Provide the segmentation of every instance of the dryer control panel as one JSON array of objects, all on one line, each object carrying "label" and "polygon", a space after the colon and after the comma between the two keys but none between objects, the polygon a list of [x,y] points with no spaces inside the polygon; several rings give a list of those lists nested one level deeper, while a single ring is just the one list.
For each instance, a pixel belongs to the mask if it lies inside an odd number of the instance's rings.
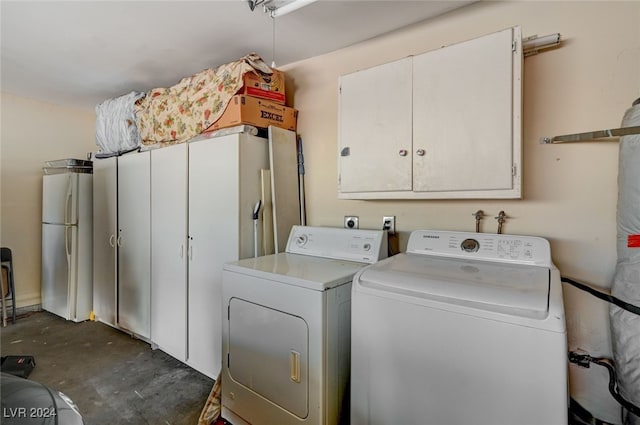
[{"label": "dryer control panel", "polygon": [[387,236],[385,231],[379,230],[349,229],[325,227],[299,226],[293,226],[287,243],[286,252],[325,258],[369,263],[373,263],[387,257]]},{"label": "dryer control panel", "polygon": [[537,265],[550,267],[552,263],[549,242],[543,238],[531,236],[479,233],[426,230],[418,230],[411,233],[407,248],[407,253],[484,260]]}]

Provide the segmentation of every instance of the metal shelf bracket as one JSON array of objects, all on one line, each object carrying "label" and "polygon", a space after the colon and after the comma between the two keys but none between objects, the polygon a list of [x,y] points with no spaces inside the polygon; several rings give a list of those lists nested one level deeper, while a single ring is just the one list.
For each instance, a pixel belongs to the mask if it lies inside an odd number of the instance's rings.
[{"label": "metal shelf bracket", "polygon": [[556,136],[552,138],[544,137],[540,139],[540,144],[547,144],[568,143],[590,141],[596,141],[622,137],[623,136],[640,134],[640,126],[633,126],[631,127],[627,127],[594,131],[588,132]]}]

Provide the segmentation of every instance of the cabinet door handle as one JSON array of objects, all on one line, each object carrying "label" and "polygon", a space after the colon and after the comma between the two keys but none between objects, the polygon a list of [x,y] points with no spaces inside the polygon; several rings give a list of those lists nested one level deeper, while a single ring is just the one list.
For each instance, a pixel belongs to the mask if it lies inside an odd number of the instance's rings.
[{"label": "cabinet door handle", "polygon": [[417,155],[420,156],[424,156],[426,152],[424,149],[418,149],[416,152]]},{"label": "cabinet door handle", "polygon": [[398,153],[400,157],[401,156],[403,157],[407,156],[408,152],[406,149],[400,149]]},{"label": "cabinet door handle", "polygon": [[299,383],[301,382],[300,367],[300,353],[299,353],[291,349],[290,354],[290,379],[294,382]]},{"label": "cabinet door handle", "polygon": [[115,247],[115,235],[111,234],[109,240],[109,244],[111,247]]},{"label": "cabinet door handle", "polygon": [[119,235],[116,241],[118,247],[122,247],[122,239],[121,235]]}]

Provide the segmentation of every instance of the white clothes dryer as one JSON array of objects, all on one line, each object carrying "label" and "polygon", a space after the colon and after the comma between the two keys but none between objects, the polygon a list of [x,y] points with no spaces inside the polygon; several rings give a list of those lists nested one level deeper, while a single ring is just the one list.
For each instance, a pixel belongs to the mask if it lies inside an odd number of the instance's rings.
[{"label": "white clothes dryer", "polygon": [[566,329],[559,271],[552,263],[549,242],[537,237],[424,230],[411,232],[406,253],[397,255],[360,270],[353,280],[352,313],[351,425],[464,425],[468,424],[505,425],[566,425],[568,404]]},{"label": "white clothes dryer", "polygon": [[341,417],[348,418],[348,409],[343,406],[349,377],[350,355],[351,283],[356,271],[387,256],[387,237],[384,231],[293,226],[285,252],[226,264],[223,269],[223,300],[226,311],[223,320],[222,417],[234,424],[269,425],[305,424],[314,425],[337,425]]}]

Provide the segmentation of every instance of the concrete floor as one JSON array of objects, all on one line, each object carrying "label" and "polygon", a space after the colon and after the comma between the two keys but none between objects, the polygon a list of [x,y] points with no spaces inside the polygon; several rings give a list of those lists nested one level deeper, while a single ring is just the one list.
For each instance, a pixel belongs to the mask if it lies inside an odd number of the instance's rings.
[{"label": "concrete floor", "polygon": [[17,322],[1,329],[1,355],[31,355],[35,357],[36,366],[29,378],[67,394],[78,406],[86,425],[148,424],[153,425],[196,425],[200,414],[214,381],[159,350],[152,350],[148,344],[101,323],[95,322],[72,323],[47,312],[34,312],[18,318]]}]

